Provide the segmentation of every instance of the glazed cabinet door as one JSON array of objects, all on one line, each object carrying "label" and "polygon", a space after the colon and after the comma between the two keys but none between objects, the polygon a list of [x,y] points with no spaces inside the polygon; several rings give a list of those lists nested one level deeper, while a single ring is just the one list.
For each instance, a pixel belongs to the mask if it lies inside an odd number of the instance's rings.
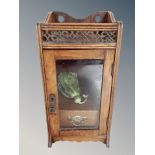
[{"label": "glazed cabinet door", "polygon": [[43,50],[43,58],[45,78],[44,80],[45,86],[46,101],[47,119],[51,136],[70,136],[74,135],[79,136],[93,135],[98,136],[106,133],[107,127],[107,120],[109,109],[110,98],[112,79],[112,66],[114,59],[114,50]]}]

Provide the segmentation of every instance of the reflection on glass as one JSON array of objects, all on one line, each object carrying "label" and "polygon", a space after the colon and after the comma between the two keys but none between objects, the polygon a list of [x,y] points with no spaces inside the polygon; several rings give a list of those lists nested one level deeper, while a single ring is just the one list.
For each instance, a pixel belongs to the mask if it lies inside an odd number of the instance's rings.
[{"label": "reflection on glass", "polygon": [[56,62],[57,76],[58,91],[60,114],[60,125],[61,129],[69,129],[67,128],[76,129],[91,129],[98,128],[99,115],[100,101],[101,88],[102,80],[103,61],[101,60],[57,60]]},{"label": "reflection on glass", "polygon": [[[62,94],[63,95],[67,98],[72,98],[74,99],[74,103],[80,104],[84,104],[87,100],[88,95],[83,94],[81,97],[81,93],[79,85],[77,73],[73,72],[68,72],[62,71],[64,72],[60,72],[58,76],[58,88],[59,90]],[[83,97],[83,101],[82,99]]]}]

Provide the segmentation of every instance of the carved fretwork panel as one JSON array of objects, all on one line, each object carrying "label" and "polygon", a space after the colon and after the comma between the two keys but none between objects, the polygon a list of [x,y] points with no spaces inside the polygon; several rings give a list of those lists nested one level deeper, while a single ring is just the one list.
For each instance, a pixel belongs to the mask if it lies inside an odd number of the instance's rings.
[{"label": "carved fretwork panel", "polygon": [[42,33],[42,37],[43,43],[60,44],[94,44],[114,43],[116,43],[117,36],[117,32],[115,31],[94,31],[88,30],[90,31],[82,30],[43,30]]}]

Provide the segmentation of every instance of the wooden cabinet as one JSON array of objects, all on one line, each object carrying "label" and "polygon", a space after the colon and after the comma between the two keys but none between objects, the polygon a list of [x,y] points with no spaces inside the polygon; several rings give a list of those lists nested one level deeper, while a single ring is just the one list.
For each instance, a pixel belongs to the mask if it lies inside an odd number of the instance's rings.
[{"label": "wooden cabinet", "polygon": [[55,142],[59,140],[90,141],[101,141],[109,147],[110,131],[115,87],[120,51],[122,32],[122,23],[115,20],[114,15],[110,12],[97,12],[83,19],[76,19],[62,12],[50,12],[46,18],[45,22],[37,24],[38,38],[40,53],[41,64],[44,88],[46,113],[48,132],[48,141],[49,147]]}]

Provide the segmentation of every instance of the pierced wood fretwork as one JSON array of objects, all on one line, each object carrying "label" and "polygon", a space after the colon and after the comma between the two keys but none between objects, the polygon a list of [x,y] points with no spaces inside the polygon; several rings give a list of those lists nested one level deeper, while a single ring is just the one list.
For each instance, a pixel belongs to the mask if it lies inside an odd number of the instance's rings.
[{"label": "pierced wood fretwork", "polygon": [[117,32],[115,31],[94,31],[86,30],[88,31],[76,30],[43,30],[42,33],[42,37],[43,43],[58,44],[66,44],[64,43],[71,44],[97,44],[112,43],[116,43],[117,36]]}]

